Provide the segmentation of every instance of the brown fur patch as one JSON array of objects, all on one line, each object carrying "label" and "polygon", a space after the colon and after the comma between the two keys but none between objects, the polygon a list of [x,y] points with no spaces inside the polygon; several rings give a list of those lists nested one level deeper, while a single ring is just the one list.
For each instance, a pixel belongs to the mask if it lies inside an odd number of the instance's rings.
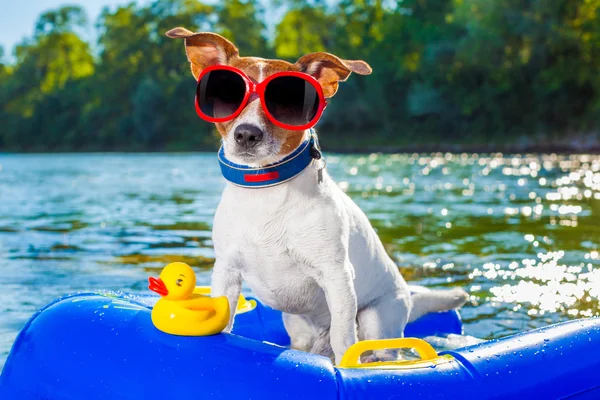
[{"label": "brown fur patch", "polygon": [[209,66],[219,64],[226,64],[233,58],[238,56],[238,49],[229,41],[220,35],[209,32],[194,33],[182,27],[177,27],[167,32],[165,35],[171,38],[183,38],[185,42],[185,48],[188,59],[190,63],[193,76],[197,79],[202,70]]},{"label": "brown fur patch", "polygon": [[255,57],[236,57],[230,61],[229,65],[238,68],[248,75],[253,80],[257,83],[262,68],[262,78],[263,80],[269,76],[277,72],[290,71],[297,71],[298,67],[294,64],[281,60],[272,60]]},{"label": "brown fur patch", "polygon": [[329,53],[321,52],[307,54],[301,57],[296,63],[300,71],[310,74],[318,80],[323,90],[324,96],[328,98],[332,97],[337,92],[340,81],[345,81],[349,76],[353,72],[363,75],[367,75],[372,72],[371,67],[365,62],[361,60],[343,60],[336,56]]}]

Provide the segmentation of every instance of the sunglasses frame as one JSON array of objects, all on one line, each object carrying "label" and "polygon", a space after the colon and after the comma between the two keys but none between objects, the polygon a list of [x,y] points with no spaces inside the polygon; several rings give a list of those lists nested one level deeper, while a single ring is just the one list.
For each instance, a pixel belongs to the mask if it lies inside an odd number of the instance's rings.
[{"label": "sunglasses frame", "polygon": [[[252,94],[257,94],[261,102],[261,106],[267,117],[273,124],[282,128],[290,130],[305,130],[313,127],[319,120],[327,104],[322,88],[318,81],[313,77],[305,73],[293,71],[278,72],[271,75],[261,82],[257,83],[253,82],[242,70],[228,65],[214,65],[204,69],[199,76],[196,89],[195,102],[195,108],[199,117],[209,122],[216,123],[220,123],[230,121],[234,119],[241,113],[248,103]],[[289,76],[298,77],[310,83],[315,89],[319,98],[319,105],[314,117],[308,123],[301,126],[289,125],[279,121],[270,113],[266,105],[265,96],[265,91],[268,84],[275,78]],[[238,74],[243,80],[246,86],[245,95],[237,110],[228,117],[220,118],[210,117],[202,112],[199,103],[198,92],[202,78],[209,73],[216,70],[227,70]]]}]

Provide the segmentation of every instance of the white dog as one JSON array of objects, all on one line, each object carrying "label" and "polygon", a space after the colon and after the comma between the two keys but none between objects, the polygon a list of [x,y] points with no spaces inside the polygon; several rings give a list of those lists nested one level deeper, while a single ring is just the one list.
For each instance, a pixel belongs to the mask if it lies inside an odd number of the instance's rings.
[{"label": "white dog", "polygon": [[[291,178],[268,183],[274,175],[269,170],[260,176],[269,184],[247,187],[224,174],[230,180],[225,189],[214,219],[213,239],[216,258],[212,280],[213,296],[225,295],[235,311],[243,280],[264,304],[284,312],[284,322],[291,339],[292,347],[335,358],[338,364],[347,348],[359,340],[402,337],[405,325],[427,313],[461,307],[468,295],[461,289],[411,294],[397,267],[388,255],[366,216],[322,169],[322,160],[305,163]],[[311,142],[311,129],[288,129],[273,121],[273,114],[282,119],[288,118],[273,105],[269,116],[265,110],[268,105],[281,100],[276,94],[262,103],[260,90],[249,95],[244,104],[236,104],[229,112],[222,103],[241,101],[222,98],[235,92],[235,78],[228,77],[224,87],[210,81],[205,75],[198,87],[200,113],[205,119],[226,117],[239,105],[236,115],[215,122],[223,143],[220,157],[230,174],[241,168],[251,172],[302,154],[310,142],[312,158],[319,158],[318,147]],[[365,76],[372,71],[365,61],[344,60],[327,53],[314,53],[303,56],[294,64],[283,61],[240,56],[234,45],[221,36],[211,33],[193,33],[183,28],[175,28],[167,33],[168,37],[185,39],[186,51],[195,79],[201,77],[206,68],[223,65],[236,68],[246,75],[250,88],[277,73],[293,71],[313,76],[325,98],[333,97],[338,87],[338,82],[346,80],[352,71]],[[270,86],[264,96],[281,89],[290,97],[289,89],[292,81],[279,80],[280,87]],[[309,88],[312,102],[320,91]],[[201,92],[214,89],[218,94]],[[233,316],[227,329],[232,329]]]}]

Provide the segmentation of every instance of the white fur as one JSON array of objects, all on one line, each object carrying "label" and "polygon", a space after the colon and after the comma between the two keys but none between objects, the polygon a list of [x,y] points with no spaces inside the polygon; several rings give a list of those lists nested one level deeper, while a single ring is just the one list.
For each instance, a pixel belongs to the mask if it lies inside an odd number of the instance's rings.
[{"label": "white fur", "polygon": [[[268,134],[268,127],[260,120],[255,118],[261,107],[260,99],[256,98],[248,103],[242,113],[237,117],[235,122],[230,130],[230,134],[223,138],[223,145],[225,153],[228,159],[237,164],[246,165],[253,167],[263,166],[275,163],[281,159],[280,152],[282,144],[283,145],[282,141],[273,136]],[[241,124],[251,124],[256,126],[262,130],[265,134],[260,144],[250,150],[239,148],[231,133]]]},{"label": "white fur", "polygon": [[[418,301],[423,304],[415,306],[408,287],[394,263],[389,257],[366,216],[324,171],[322,183],[317,184],[317,171],[310,166],[305,171],[292,180],[277,186],[255,189],[238,187],[228,183],[224,191],[215,216],[213,238],[216,257],[212,281],[213,296],[228,296],[231,308],[235,310],[243,279],[261,301],[274,308],[284,312],[284,322],[292,341],[292,347],[328,356],[334,355],[338,364],[346,349],[358,340],[402,337],[406,322],[430,311],[439,311],[458,307],[466,301],[466,293],[460,289],[447,292],[429,292],[434,295],[419,294]],[[226,156],[237,162],[235,148],[225,144]],[[231,329],[233,317],[227,329]]]}]

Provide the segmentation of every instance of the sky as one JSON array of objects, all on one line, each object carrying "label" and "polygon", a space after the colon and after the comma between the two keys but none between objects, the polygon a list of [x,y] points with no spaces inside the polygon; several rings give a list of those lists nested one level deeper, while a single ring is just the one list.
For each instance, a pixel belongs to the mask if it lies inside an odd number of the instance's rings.
[{"label": "sky", "polygon": [[81,0],[77,1],[51,0],[0,0],[0,45],[4,47],[5,55],[11,55],[15,44],[19,43],[24,37],[32,37],[35,23],[40,14],[47,10],[57,8],[63,5],[76,4],[82,5],[86,10],[90,23],[90,37],[92,34],[92,25],[96,20],[104,6],[112,7],[127,4],[132,0]]}]

